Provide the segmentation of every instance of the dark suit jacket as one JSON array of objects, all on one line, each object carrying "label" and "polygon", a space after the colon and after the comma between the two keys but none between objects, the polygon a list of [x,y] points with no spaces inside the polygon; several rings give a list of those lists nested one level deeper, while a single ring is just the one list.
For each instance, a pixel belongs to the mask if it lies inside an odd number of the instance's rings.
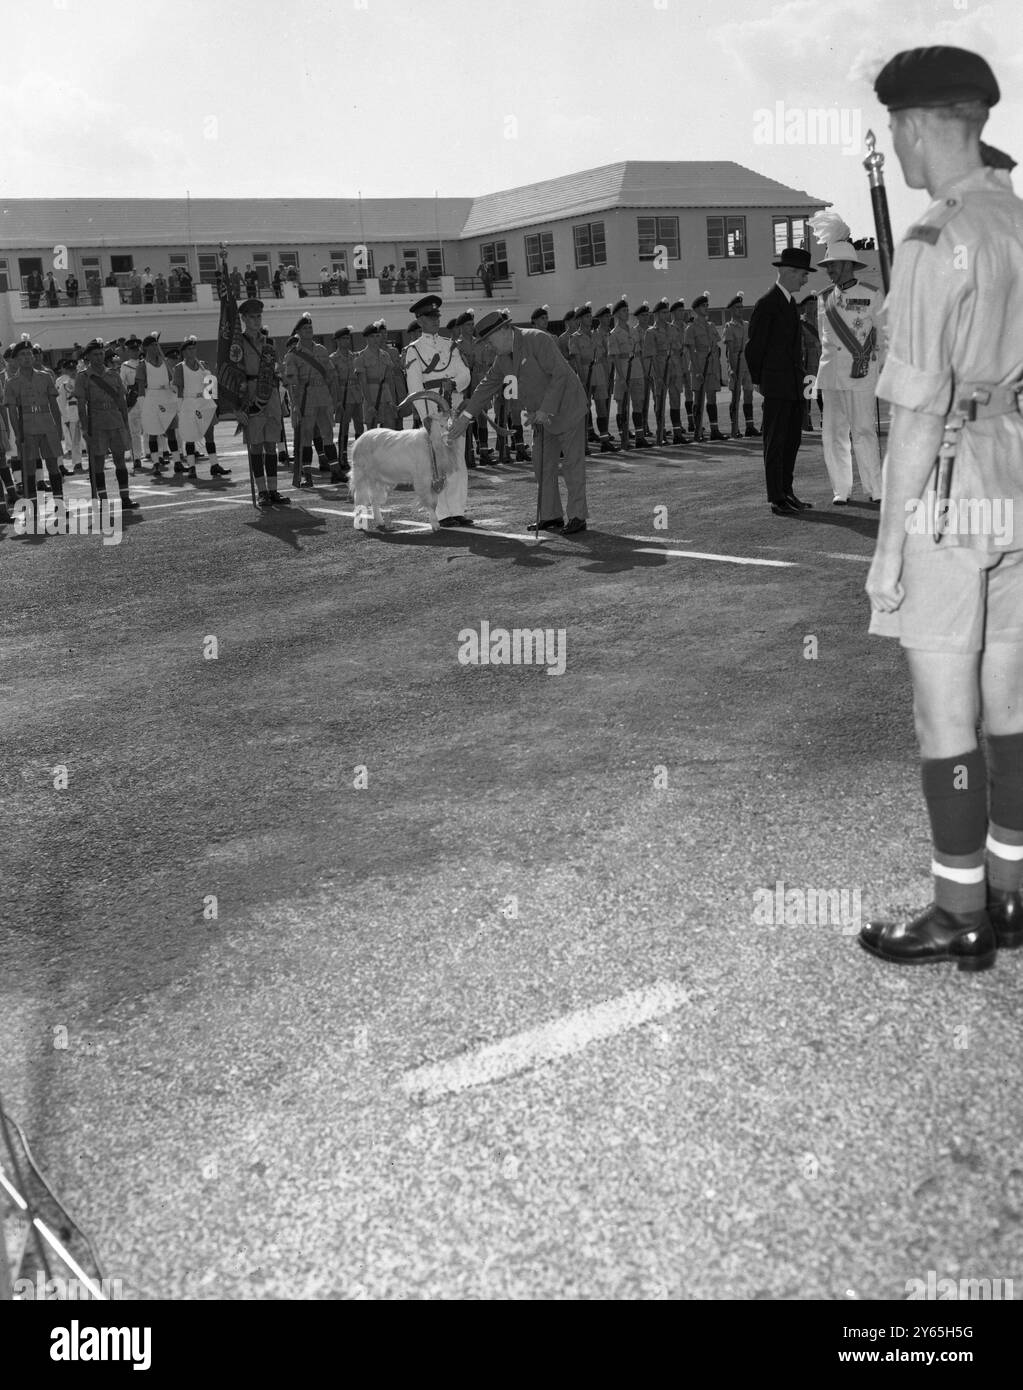
[{"label": "dark suit jacket", "polygon": [[770,291],[757,301],[749,325],[749,339],[745,349],[746,360],[754,383],[765,397],[794,400],[803,398],[802,330],[799,313],[794,300],[788,299],[776,283]]},{"label": "dark suit jacket", "polygon": [[543,409],[554,417],[546,428],[551,435],[561,434],[583,420],[587,413],[586,393],[576,374],[562,355],[553,337],[544,331],[532,329],[515,329],[511,354],[496,358],[468,400],[463,402],[461,409],[476,418],[491,399],[504,389],[506,376],[515,376],[517,383],[517,401],[511,402],[514,411]]}]

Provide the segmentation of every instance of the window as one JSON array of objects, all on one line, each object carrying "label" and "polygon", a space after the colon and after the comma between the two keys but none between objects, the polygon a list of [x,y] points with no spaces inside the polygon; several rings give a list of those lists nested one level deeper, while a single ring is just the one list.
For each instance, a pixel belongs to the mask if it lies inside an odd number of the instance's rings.
[{"label": "window", "polygon": [[641,217],[637,218],[640,261],[652,261],[655,256],[655,246],[665,246],[669,260],[680,259],[678,223],[678,217]]},{"label": "window", "polygon": [[745,216],[713,216],[707,218],[707,253],[709,258],[722,258],[747,257]]},{"label": "window", "polygon": [[270,265],[270,257],[268,252],[253,252],[251,262],[257,278],[257,283],[260,289],[268,290],[271,284]]},{"label": "window", "polygon": [[189,259],[186,253],[171,253],[169,256],[169,263],[170,267],[179,269],[183,268],[188,269]]},{"label": "window", "polygon": [[443,249],[438,247],[428,248],[426,254],[426,261],[429,277],[436,278],[445,274],[444,265]]},{"label": "window", "polygon": [[507,257],[506,241],[497,241],[492,243],[484,243],[480,245],[480,263],[493,265],[496,278],[505,279],[509,277],[509,269]]},{"label": "window", "polygon": [[130,274],[134,268],[134,261],[132,255],[111,255],[111,269],[114,274]]},{"label": "window", "polygon": [[366,247],[364,259],[366,263],[364,267],[356,263],[356,278],[359,280],[364,280],[368,278],[375,278],[374,253],[372,248]]},{"label": "window", "polygon": [[404,248],[403,253],[403,265],[406,272],[418,273],[419,265],[419,254],[417,248]]},{"label": "window", "polygon": [[330,253],[330,267],[332,272],[347,280],[348,278],[348,263],[347,252],[342,249],[340,250],[332,250]]},{"label": "window", "polygon": [[[575,263],[577,268],[583,268],[606,264],[606,251],[604,225],[602,221],[573,227],[573,233],[575,253]],[[676,243],[677,241],[677,221],[676,223]]]},{"label": "window", "polygon": [[217,272],[220,268],[219,254],[215,253],[198,253],[199,283],[210,284],[215,284]]},{"label": "window", "polygon": [[9,284],[8,263],[6,259],[0,259],[0,292],[7,292],[10,288]]},{"label": "window", "polygon": [[776,216],[772,218],[773,228],[774,251],[776,256],[786,247],[807,248],[809,237],[808,220],[804,217]]},{"label": "window", "polygon": [[528,275],[551,273],[555,270],[555,261],[552,231],[525,236],[525,246],[527,270]]},{"label": "window", "polygon": [[299,263],[297,253],[292,252],[278,251],[278,260],[282,275],[293,265],[299,271]]}]

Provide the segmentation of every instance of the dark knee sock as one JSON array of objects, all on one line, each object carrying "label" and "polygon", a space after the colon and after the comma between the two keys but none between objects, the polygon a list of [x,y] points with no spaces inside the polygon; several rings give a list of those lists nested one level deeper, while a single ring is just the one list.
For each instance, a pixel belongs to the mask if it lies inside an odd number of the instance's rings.
[{"label": "dark knee sock", "polygon": [[987,742],[990,794],[990,819],[987,841],[989,886],[1003,892],[1019,889],[1023,876],[1023,732],[1009,735],[988,735]]},{"label": "dark knee sock", "polygon": [[955,757],[922,760],[922,784],[932,829],[934,888],[934,901],[946,910],[960,914],[983,910],[986,903],[986,886],[984,868],[984,849],[987,830],[987,778],[983,751],[976,748]]}]

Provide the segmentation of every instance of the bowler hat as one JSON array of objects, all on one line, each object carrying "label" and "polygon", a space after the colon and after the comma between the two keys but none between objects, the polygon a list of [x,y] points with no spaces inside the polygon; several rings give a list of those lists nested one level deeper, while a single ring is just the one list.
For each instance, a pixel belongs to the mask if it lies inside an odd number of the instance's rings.
[{"label": "bowler hat", "polygon": [[772,266],[808,271],[812,270],[812,265],[810,252],[802,248],[784,247],[780,257],[771,262]]},{"label": "bowler hat", "polygon": [[494,332],[510,323],[510,313],[506,310],[496,310],[485,315],[476,326],[476,335],[478,339],[484,340]]}]

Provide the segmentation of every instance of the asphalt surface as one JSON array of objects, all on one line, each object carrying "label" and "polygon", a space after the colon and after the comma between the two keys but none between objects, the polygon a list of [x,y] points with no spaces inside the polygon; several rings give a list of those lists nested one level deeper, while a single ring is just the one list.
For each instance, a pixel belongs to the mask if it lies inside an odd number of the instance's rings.
[{"label": "asphalt surface", "polygon": [[[126,1298],[905,1299],[909,1279],[1012,1276],[1023,1292],[1023,1175],[1018,1006],[1023,951],[981,975],[885,966],[858,948],[853,919],[801,925],[798,904],[812,888],[844,895],[860,916],[916,910],[930,900],[929,847],[904,661],[896,644],[868,637],[864,585],[877,516],[863,505],[833,510],[817,434],[804,441],[795,486],[816,507],[798,519],[775,518],[766,507],[758,440],[592,458],[589,532],[527,539],[536,496],[529,466],[471,474],[472,531],[429,532],[411,494],[391,494],[396,530],[384,538],[355,531],[344,489],[323,484],[267,518],[253,514],[239,456],[230,486],[140,483],[143,510],[116,547],[92,537],[20,538],[0,530],[4,804],[0,955],[0,1088],[54,1186],[88,1230]],[[534,665],[460,664],[458,649],[482,625],[563,632],[564,675]],[[764,919],[780,883],[797,894],[789,926]]]}]

